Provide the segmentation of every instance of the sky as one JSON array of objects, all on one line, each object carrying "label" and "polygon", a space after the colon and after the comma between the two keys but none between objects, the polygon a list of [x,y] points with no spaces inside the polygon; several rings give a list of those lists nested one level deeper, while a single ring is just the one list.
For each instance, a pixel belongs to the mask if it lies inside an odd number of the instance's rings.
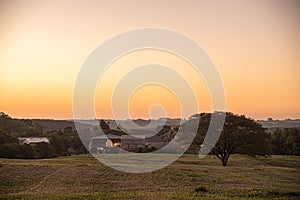
[{"label": "sky", "polygon": [[[68,119],[73,118],[72,107],[73,91],[77,76],[82,64],[96,47],[116,34],[134,29],[146,27],[159,27],[177,31],[193,39],[205,50],[217,68],[223,81],[226,95],[226,109],[231,112],[242,114],[257,119],[264,119],[271,117],[275,119],[300,118],[300,56],[300,11],[300,3],[296,0],[238,0],[183,1],[175,0],[154,1],[138,0],[85,1],[81,0],[68,1],[64,0],[42,1],[32,0],[25,1],[9,0],[0,0],[0,110],[15,118],[35,118]],[[97,115],[102,118],[112,118],[112,90],[125,73],[133,67],[145,63],[162,63],[174,69],[188,81],[194,90],[200,110],[190,111],[191,115],[197,112],[208,112],[212,109],[210,94],[203,78],[194,74],[192,66],[181,58],[166,52],[151,50],[144,50],[121,57],[112,64],[98,84],[95,95],[95,108]],[[164,113],[170,117],[179,117],[182,113],[180,102],[174,93],[164,87],[157,85],[146,85],[133,92],[128,103],[128,110],[132,118],[160,117]],[[157,104],[164,106],[164,111],[156,107]],[[116,99],[117,103],[124,99]],[[166,80],[169,74],[165,74]]]}]

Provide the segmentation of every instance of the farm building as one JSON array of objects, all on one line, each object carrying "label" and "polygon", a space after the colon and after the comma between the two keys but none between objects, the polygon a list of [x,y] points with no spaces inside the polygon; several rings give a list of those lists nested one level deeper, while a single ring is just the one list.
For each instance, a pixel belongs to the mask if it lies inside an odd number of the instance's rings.
[{"label": "farm building", "polygon": [[157,149],[159,149],[166,145],[167,143],[168,145],[168,142],[164,142],[159,136],[155,135],[153,135],[153,136],[145,138],[145,144],[147,148],[151,148],[153,147]]},{"label": "farm building", "polygon": [[93,137],[91,139],[89,145],[89,150],[101,149],[102,150],[106,148],[107,147],[120,147],[124,150],[136,150],[140,148],[151,148],[160,149],[165,146],[168,142],[163,141],[160,137],[156,135],[149,137],[146,138],[145,135],[125,135],[117,136],[119,135],[107,134],[109,135],[104,135]]},{"label": "farm building", "polygon": [[21,145],[27,144],[30,145],[41,143],[49,143],[49,139],[45,137],[21,137],[23,138],[18,138],[20,146]]},{"label": "farm building", "polygon": [[145,136],[143,135],[138,135],[134,136],[130,135],[122,135],[121,138],[121,145],[122,149],[127,150],[132,150],[140,148],[144,148],[145,146]]},{"label": "farm building", "polygon": [[116,146],[121,146],[121,137],[116,135],[108,134],[109,135],[104,135],[93,137],[91,139],[89,145],[89,150],[90,150],[95,147],[96,148],[102,148]]}]

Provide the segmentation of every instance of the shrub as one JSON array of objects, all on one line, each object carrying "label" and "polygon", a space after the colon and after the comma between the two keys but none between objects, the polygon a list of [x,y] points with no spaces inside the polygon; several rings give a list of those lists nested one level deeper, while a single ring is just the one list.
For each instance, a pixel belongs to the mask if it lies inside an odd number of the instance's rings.
[{"label": "shrub", "polygon": [[66,152],[64,152],[60,155],[63,156],[68,156],[68,153]]},{"label": "shrub", "polygon": [[207,192],[208,190],[203,186],[198,186],[193,190],[196,192]]}]

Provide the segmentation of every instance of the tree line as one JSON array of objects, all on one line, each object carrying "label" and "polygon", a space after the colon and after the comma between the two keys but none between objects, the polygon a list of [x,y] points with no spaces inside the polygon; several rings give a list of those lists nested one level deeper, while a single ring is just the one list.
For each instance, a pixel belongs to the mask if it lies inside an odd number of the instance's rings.
[{"label": "tree line", "polygon": [[[293,155],[300,156],[300,128],[291,128],[277,129],[274,133],[270,133],[260,124],[254,120],[243,115],[238,115],[228,112],[226,113],[222,113],[226,115],[225,122],[220,136],[213,146],[214,142],[205,142],[205,137],[207,133],[212,115],[211,113],[204,113],[193,115],[186,123],[195,123],[199,120],[197,135],[195,137],[187,152],[192,153],[199,153],[201,147],[211,147],[212,151],[210,153],[220,159],[223,166],[226,166],[230,156],[233,154],[242,154],[252,156],[286,155]],[[212,131],[216,131],[213,128]]]},{"label": "tree line", "polygon": [[285,128],[281,129],[276,129],[272,135],[271,133],[271,141],[272,153],[276,155],[293,155],[300,156],[300,128]]},{"label": "tree line", "polygon": [[[244,154],[252,156],[285,155],[300,155],[300,128],[291,128],[277,129],[274,133],[269,133],[259,124],[254,120],[243,115],[236,115],[232,113],[226,113],[226,117],[224,126],[220,136],[216,144],[212,149],[211,153],[221,160],[222,165],[226,166],[231,154]],[[13,119],[5,113],[0,112],[0,157],[13,158],[48,158],[67,155],[88,153],[81,141],[76,131],[70,125],[61,130],[43,132],[43,127],[27,119]],[[210,144],[204,144],[204,139],[208,129],[211,117],[211,113],[200,113],[192,116],[181,125],[183,126],[187,123],[196,123],[195,119],[199,117],[197,134],[193,142],[186,153],[194,153],[198,154],[201,146]],[[34,145],[19,145],[18,141],[18,137],[49,137],[50,143],[42,143]],[[102,121],[101,127],[106,126]],[[174,132],[179,129],[181,127],[177,127]]]},{"label": "tree line", "polygon": [[[39,124],[35,123],[28,119],[13,119],[5,113],[0,112],[0,157],[7,158],[51,158],[61,156],[66,156],[74,154],[79,154],[88,153],[88,152],[82,143],[76,131],[70,126],[66,127],[62,130],[48,131],[44,133],[43,128]],[[19,143],[18,137],[45,137],[49,138],[50,143],[40,143],[32,145],[25,144],[21,145]]]}]

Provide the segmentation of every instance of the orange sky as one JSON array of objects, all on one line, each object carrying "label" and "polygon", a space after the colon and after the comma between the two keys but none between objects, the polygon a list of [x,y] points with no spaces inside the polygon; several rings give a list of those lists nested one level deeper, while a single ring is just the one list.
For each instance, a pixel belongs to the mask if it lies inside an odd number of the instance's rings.
[{"label": "orange sky", "polygon": [[[59,119],[72,118],[72,95],[76,77],[81,65],[93,49],[102,42],[114,35],[125,31],[142,27],[159,27],[176,30],[192,38],[205,49],[217,67],[223,80],[227,99],[227,109],[233,112],[246,115],[256,119],[264,119],[271,117],[280,119],[291,118],[300,118],[300,81],[299,77],[300,71],[300,20],[300,3],[296,0],[282,1],[278,0],[220,1],[215,0],[209,1],[175,1],[171,0],[161,1],[146,1],[142,0],[118,1],[57,1],[22,1],[0,0],[0,110],[5,112],[14,117],[31,118],[55,118]],[[198,99],[200,111],[210,111],[211,107],[209,93],[202,78],[195,76],[191,66],[176,56],[166,53],[154,51],[143,51],[124,56],[115,62],[107,73],[99,83],[95,97],[97,114],[102,117],[107,118],[111,117],[110,97],[111,89],[124,73],[134,66],[149,62],[166,64],[176,70],[188,80],[192,86]],[[180,116],[180,107],[175,95],[166,89],[155,86],[149,86],[140,89],[134,93],[129,102],[129,109],[132,117],[149,117],[149,108],[156,104],[162,104],[170,117]],[[153,109],[152,113],[154,117],[161,116],[161,111]]]}]

